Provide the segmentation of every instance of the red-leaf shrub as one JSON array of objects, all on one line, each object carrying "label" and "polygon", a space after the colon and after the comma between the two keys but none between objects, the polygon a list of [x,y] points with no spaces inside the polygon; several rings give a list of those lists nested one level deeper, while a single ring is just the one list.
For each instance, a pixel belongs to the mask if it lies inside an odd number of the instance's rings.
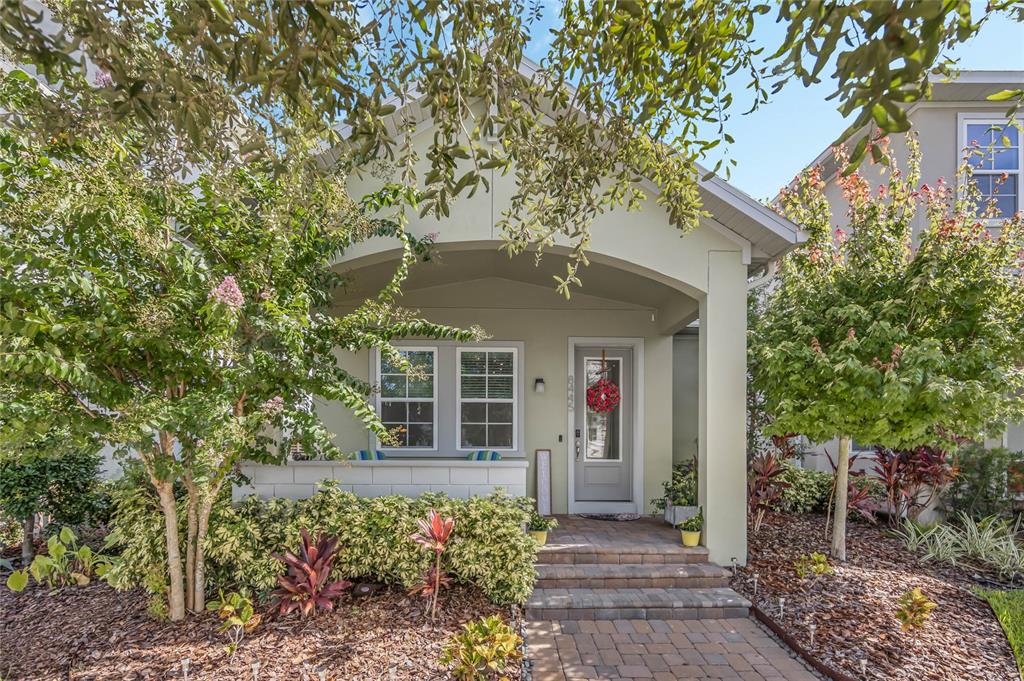
[{"label": "red-leaf shrub", "polygon": [[750,462],[750,476],[748,482],[748,503],[750,513],[754,514],[754,532],[758,531],[766,511],[778,506],[781,500],[782,490],[790,486],[789,483],[778,478],[784,471],[781,461],[775,454],[770,452],[753,456]]},{"label": "red-leaf shrub", "polygon": [[431,618],[436,617],[436,609],[439,592],[442,586],[442,577],[445,576],[441,569],[440,563],[442,554],[454,528],[454,517],[444,518],[432,508],[426,520],[421,519],[417,521],[421,532],[411,535],[411,539],[427,549],[432,550],[435,554],[435,563],[424,579],[430,579],[432,583],[428,588],[421,588],[425,595],[429,594],[431,598]]},{"label": "red-leaf shrub", "polygon": [[333,602],[352,586],[351,582],[344,580],[329,581],[332,565],[338,554],[337,539],[322,534],[315,543],[304,528],[300,530],[302,542],[298,556],[287,550],[284,555],[274,554],[274,558],[283,562],[288,568],[287,574],[277,578],[279,588],[274,590],[271,595],[277,600],[278,614],[287,615],[297,609],[303,617],[309,614],[316,609],[332,610],[334,606]]},{"label": "red-leaf shrub", "polygon": [[909,450],[894,450],[876,446],[873,455],[874,461],[873,470],[884,488],[890,507],[890,522],[897,523],[905,516],[914,520],[953,479],[956,474],[955,467],[951,465],[947,453],[943,450],[923,446]]}]

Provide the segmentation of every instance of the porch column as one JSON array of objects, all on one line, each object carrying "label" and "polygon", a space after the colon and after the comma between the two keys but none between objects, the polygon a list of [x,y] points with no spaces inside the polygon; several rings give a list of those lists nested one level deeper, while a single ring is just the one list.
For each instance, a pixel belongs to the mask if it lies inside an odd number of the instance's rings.
[{"label": "porch column", "polygon": [[709,550],[711,561],[728,567],[734,557],[741,566],[746,564],[746,311],[746,270],[739,251],[711,251],[708,255],[708,293],[700,300],[699,349],[699,503],[703,506],[705,517],[704,543]]}]

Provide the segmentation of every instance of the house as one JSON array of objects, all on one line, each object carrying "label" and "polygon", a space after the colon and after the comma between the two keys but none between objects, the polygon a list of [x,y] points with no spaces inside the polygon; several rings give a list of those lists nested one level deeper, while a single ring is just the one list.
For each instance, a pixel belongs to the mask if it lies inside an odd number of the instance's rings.
[{"label": "house", "polygon": [[[984,196],[996,196],[999,207],[1007,217],[1024,209],[1020,188],[1024,183],[1024,132],[1006,123],[1009,103],[988,101],[986,97],[1000,91],[1024,88],[1024,71],[965,71],[950,81],[937,80],[932,83],[932,99],[909,105],[907,114],[919,142],[921,155],[921,181],[934,186],[940,178],[951,183],[955,182],[965,149],[975,140],[983,148],[995,141],[995,158],[979,159],[973,174]],[[826,149],[809,167],[820,166],[837,228],[847,225],[847,207],[837,182],[838,171],[831,149]],[[820,470],[832,470],[824,451],[835,455],[839,446],[834,442],[809,446],[804,464]],[[1013,451],[1024,451],[1024,424],[1013,424],[997,439],[989,442],[989,446],[1004,446]],[[898,166],[905,167],[907,156],[907,142],[905,134],[890,135],[890,146]],[[860,171],[876,185],[885,182],[878,168],[867,160]],[[1003,129],[1011,144],[1004,148],[998,135],[993,138],[993,126]],[[925,227],[924,213],[918,213],[914,227],[915,235]],[[871,443],[853,442],[853,451],[870,452]],[[992,183],[1004,173],[1007,177],[1002,185]],[[854,145],[861,135],[855,135],[849,142]],[[1018,112],[1015,124],[1022,124]],[[989,228],[999,229],[996,221]]]},{"label": "house", "polygon": [[[498,250],[502,242],[494,222],[509,203],[514,176],[494,174],[489,191],[457,200],[445,221],[411,215],[407,230],[418,236],[436,233],[437,259],[414,266],[399,303],[438,323],[483,326],[489,339],[472,345],[414,339],[397,344],[423,369],[419,377],[407,377],[374,354],[338,352],[338,360],[351,373],[381,387],[376,403],[385,425],[403,427],[402,447],[383,447],[338,403],[315,405],[344,451],[365,450],[371,460],[336,462],[293,462],[281,467],[244,466],[253,484],[234,493],[299,497],[311,494],[317,481],[329,478],[360,495],[418,494],[431,489],[459,496],[487,493],[496,488],[541,499],[541,510],[556,513],[646,513],[670,476],[673,460],[699,456],[700,500],[706,516],[706,544],[713,562],[746,561],[746,311],[748,278],[803,239],[798,227],[715,176],[700,183],[700,194],[709,216],[686,235],[671,225],[651,183],[641,211],[614,210],[595,219],[582,286],[567,300],[556,292],[552,275],[565,273],[569,249],[553,246],[535,266],[533,253],[511,258]],[[392,276],[400,253],[394,240],[370,239],[347,252],[336,268],[353,282],[334,303],[341,313],[374,295]],[[619,387],[621,402],[609,412],[599,413],[587,407],[586,390],[602,376]],[[433,135],[427,112],[413,102],[395,114],[422,122],[413,139],[421,158]],[[354,197],[371,189],[372,178],[355,178],[350,185]]]}]

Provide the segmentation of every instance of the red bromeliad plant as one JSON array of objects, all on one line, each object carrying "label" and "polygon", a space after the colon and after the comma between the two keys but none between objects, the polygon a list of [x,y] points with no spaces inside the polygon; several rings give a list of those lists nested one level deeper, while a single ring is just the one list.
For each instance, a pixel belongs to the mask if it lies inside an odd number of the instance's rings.
[{"label": "red bromeliad plant", "polygon": [[425,576],[425,580],[432,580],[432,586],[418,588],[423,594],[431,596],[431,618],[435,619],[438,594],[441,587],[443,574],[440,567],[441,555],[444,551],[453,531],[455,521],[453,517],[444,518],[432,508],[426,520],[421,519],[417,521],[421,531],[410,536],[412,540],[435,553],[435,563]]},{"label": "red bromeliad plant", "polygon": [[946,452],[941,449],[930,447],[919,447],[907,450],[895,450],[876,446],[873,456],[874,460],[873,470],[886,491],[886,497],[890,507],[890,523],[897,523],[905,516],[914,520],[956,476],[956,469],[951,463]]},{"label": "red bromeliad plant", "polygon": [[332,566],[338,554],[337,545],[337,538],[321,535],[315,544],[306,529],[301,529],[302,545],[298,556],[287,550],[284,555],[274,554],[274,558],[283,562],[288,568],[288,574],[276,578],[280,587],[271,593],[278,600],[278,611],[280,615],[286,615],[298,609],[303,617],[318,608],[332,611],[335,601],[353,584],[346,580],[329,581]]}]

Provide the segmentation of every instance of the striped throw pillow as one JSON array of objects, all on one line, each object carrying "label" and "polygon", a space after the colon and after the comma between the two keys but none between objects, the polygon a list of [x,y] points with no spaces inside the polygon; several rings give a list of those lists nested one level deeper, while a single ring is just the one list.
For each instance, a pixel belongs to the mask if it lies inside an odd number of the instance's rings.
[{"label": "striped throw pillow", "polygon": [[360,450],[357,454],[357,460],[365,461],[372,460],[385,460],[385,455],[381,450],[376,450],[372,452],[368,450]]},{"label": "striped throw pillow", "polygon": [[497,461],[502,459],[500,452],[485,450],[478,450],[478,451],[468,453],[465,459],[472,461]]}]

